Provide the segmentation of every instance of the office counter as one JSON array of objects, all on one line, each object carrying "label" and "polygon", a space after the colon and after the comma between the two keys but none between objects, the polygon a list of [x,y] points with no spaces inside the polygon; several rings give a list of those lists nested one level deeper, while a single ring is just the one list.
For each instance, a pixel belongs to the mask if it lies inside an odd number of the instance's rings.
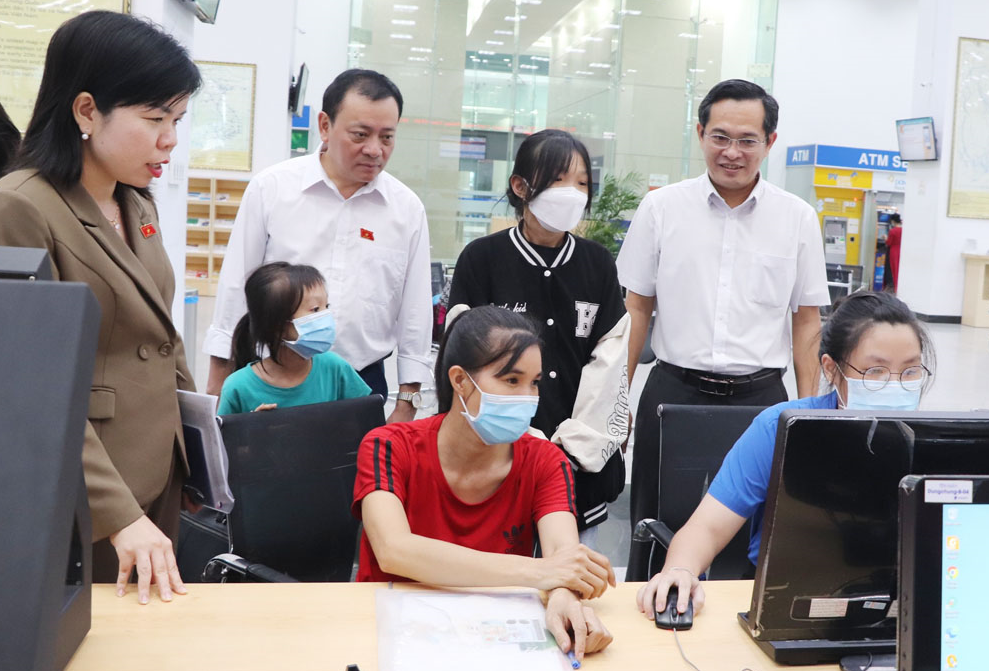
[{"label": "office counter", "polygon": [[[124,598],[115,597],[113,584],[93,587],[93,621],[91,630],[67,668],[71,671],[100,671],[144,669],[187,671],[195,670],[294,670],[345,671],[347,664],[359,664],[361,671],[377,671],[374,592],[386,584],[320,583],[322,584],[189,584],[189,593],[165,605],[154,596],[149,606],[139,606],[134,585]],[[749,607],[752,581],[706,582],[707,605],[690,630],[679,634],[686,656],[703,671],[764,671],[781,668],[768,659],[737,624],[736,613]],[[589,671],[648,669],[665,670],[690,669],[681,659],[671,632],[660,630],[634,607],[634,596],[640,583],[623,583],[592,603],[616,640],[603,652],[586,657],[583,668]],[[836,670],[837,666],[801,667]]]}]

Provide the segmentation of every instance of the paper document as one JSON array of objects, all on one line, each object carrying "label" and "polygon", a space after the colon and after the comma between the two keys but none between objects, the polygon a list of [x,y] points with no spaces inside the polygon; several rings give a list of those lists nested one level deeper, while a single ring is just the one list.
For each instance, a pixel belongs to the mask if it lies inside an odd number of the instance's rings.
[{"label": "paper document", "polygon": [[460,593],[379,589],[376,593],[376,613],[378,637],[378,662],[380,671],[506,671],[571,671],[571,665],[545,626],[545,609],[539,597],[533,592]]},{"label": "paper document", "polygon": [[234,500],[228,484],[228,459],[216,417],[217,397],[179,390],[178,397],[190,474],[185,483],[199,495],[199,502],[207,507],[229,513],[233,506]]}]

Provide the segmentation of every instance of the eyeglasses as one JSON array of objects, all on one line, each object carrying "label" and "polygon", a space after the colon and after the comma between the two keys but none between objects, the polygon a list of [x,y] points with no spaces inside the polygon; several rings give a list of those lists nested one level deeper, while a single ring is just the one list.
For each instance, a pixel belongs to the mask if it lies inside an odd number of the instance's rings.
[{"label": "eyeglasses", "polygon": [[911,366],[898,373],[893,373],[886,366],[874,366],[863,371],[846,362],[849,368],[863,376],[863,383],[866,389],[873,391],[877,391],[885,387],[892,376],[897,375],[900,384],[906,391],[913,391],[924,384],[931,374],[929,370],[923,365]]},{"label": "eyeglasses", "polygon": [[739,150],[745,153],[749,153],[757,151],[760,146],[765,144],[766,140],[760,140],[753,138],[733,138],[720,134],[706,134],[703,136],[708,139],[713,146],[719,149],[726,149],[730,147],[732,143],[737,143]]}]

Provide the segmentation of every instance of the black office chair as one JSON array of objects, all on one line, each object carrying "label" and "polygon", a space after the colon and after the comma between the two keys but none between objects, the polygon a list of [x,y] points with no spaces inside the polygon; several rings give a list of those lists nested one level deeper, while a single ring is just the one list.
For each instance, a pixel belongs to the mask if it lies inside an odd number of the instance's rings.
[{"label": "black office chair", "polygon": [[207,574],[221,573],[226,580],[236,576],[252,581],[347,582],[351,576],[360,525],[350,514],[356,470],[357,451],[363,437],[374,428],[384,424],[383,400],[378,394],[361,398],[221,417],[221,431],[230,462],[229,483],[236,502],[228,516],[230,552],[214,557],[207,568]]},{"label": "black office chair", "polygon": [[[703,497],[727,453],[763,407],[738,406],[659,405],[654,416],[640,416],[633,450],[630,510],[632,534],[626,581],[646,581],[661,569],[673,534],[684,525]],[[749,528],[747,524],[715,559],[707,574],[707,579],[737,579],[752,573],[752,566],[748,559]],[[640,441],[639,436],[651,438],[648,442]]]}]

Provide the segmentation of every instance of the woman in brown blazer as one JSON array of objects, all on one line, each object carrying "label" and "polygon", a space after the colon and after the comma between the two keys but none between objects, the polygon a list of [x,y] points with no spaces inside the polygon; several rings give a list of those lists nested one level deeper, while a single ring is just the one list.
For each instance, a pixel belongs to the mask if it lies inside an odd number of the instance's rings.
[{"label": "woman in brown blazer", "polygon": [[137,569],[139,602],[147,604],[152,578],[165,602],[185,590],[176,565],[173,542],[177,534],[182,482],[187,471],[176,389],[193,389],[181,339],[170,318],[174,278],[148,188],[176,144],[176,127],[200,81],[199,72],[185,50],[172,38],[148,22],[120,13],[93,11],[67,21],[52,36],[34,112],[12,173],[0,180],[0,245],[46,248],[51,258],[54,279],[87,283],[101,306],[101,322],[83,451],[83,464],[93,522],[94,581],[117,582],[117,595],[123,595],[133,569]]}]

